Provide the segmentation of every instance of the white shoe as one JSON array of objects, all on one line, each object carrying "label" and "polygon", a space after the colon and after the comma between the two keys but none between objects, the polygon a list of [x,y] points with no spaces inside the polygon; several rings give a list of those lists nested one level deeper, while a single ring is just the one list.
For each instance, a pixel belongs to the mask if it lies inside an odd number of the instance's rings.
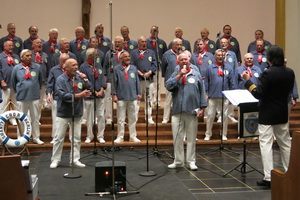
[{"label": "white shoe", "polygon": [[87,122],[87,120],[83,119],[81,119],[80,123],[82,124],[86,124]]},{"label": "white shoe", "polygon": [[188,164],[187,166],[191,171],[195,171],[199,168],[194,164],[196,163],[192,162]]},{"label": "white shoe", "polygon": [[168,120],[164,120],[163,119],[162,124],[167,124],[168,122]]},{"label": "white shoe", "polygon": [[205,141],[209,141],[210,139],[209,135],[208,137],[207,135],[204,139]]},{"label": "white shoe", "polygon": [[168,166],[169,169],[174,169],[184,167],[184,164],[180,163],[173,163],[169,165]]},{"label": "white shoe", "polygon": [[53,169],[54,169],[58,167],[58,161],[52,161],[50,165],[50,168]]},{"label": "white shoe", "polygon": [[100,138],[98,139],[99,143],[105,143],[105,140],[102,138]]},{"label": "white shoe", "polygon": [[130,141],[133,142],[137,142],[135,143],[141,142],[137,137],[134,137],[130,138]]},{"label": "white shoe", "polygon": [[114,140],[114,143],[121,143],[125,140],[121,137],[116,137],[118,138]]},{"label": "white shoe", "polygon": [[227,137],[223,135],[222,140],[226,141],[227,139]]},{"label": "white shoe", "polygon": [[17,126],[17,122],[16,119],[9,119],[10,124],[14,126]]},{"label": "white shoe", "polygon": [[148,119],[148,124],[152,124],[151,125],[155,124],[155,123],[152,119]]},{"label": "white shoe", "polygon": [[85,143],[90,143],[91,141],[91,139],[90,138],[86,138]]},{"label": "white shoe", "polygon": [[50,143],[50,144],[54,144],[54,139],[52,139]]},{"label": "white shoe", "polygon": [[[73,166],[73,167],[82,168],[86,167],[86,165],[77,160],[78,161],[74,161]],[[71,168],[72,167],[72,163],[70,163]]]},{"label": "white shoe", "polygon": [[222,117],[218,118],[217,123],[221,123],[221,118]]},{"label": "white shoe", "polygon": [[39,139],[33,139],[33,142],[40,145],[44,144],[44,142]]},{"label": "white shoe", "polygon": [[106,120],[106,125],[111,125],[112,124],[112,120],[110,119],[108,120]]}]

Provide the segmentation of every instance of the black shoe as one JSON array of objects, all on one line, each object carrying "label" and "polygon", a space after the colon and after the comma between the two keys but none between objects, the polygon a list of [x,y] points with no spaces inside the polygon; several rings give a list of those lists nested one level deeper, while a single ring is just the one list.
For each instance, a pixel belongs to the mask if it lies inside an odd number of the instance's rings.
[{"label": "black shoe", "polygon": [[260,186],[271,187],[271,181],[263,180],[259,180],[261,181],[257,181],[257,185]]}]

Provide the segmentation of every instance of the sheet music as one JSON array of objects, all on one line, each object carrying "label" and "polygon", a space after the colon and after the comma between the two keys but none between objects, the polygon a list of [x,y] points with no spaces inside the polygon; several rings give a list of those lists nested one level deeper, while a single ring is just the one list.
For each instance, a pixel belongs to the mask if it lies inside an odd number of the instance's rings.
[{"label": "sheet music", "polygon": [[227,90],[222,92],[229,101],[235,106],[237,106],[242,103],[254,103],[260,101],[254,97],[248,90],[244,89],[245,90],[239,89],[236,90]]}]

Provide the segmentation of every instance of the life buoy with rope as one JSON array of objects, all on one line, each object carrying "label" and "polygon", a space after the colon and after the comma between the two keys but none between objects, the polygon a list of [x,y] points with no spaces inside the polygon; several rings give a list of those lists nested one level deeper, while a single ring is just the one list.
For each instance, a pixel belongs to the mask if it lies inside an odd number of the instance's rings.
[{"label": "life buoy with rope", "polygon": [[[3,145],[7,145],[9,147],[17,147],[25,145],[29,140],[31,136],[31,124],[26,114],[23,113],[19,111],[13,110],[9,110],[11,111],[7,111],[0,115],[0,141],[1,141]],[[4,127],[5,123],[11,118],[15,118],[22,122],[23,126],[23,134],[19,137],[16,139],[12,139],[7,136],[5,132]]]}]

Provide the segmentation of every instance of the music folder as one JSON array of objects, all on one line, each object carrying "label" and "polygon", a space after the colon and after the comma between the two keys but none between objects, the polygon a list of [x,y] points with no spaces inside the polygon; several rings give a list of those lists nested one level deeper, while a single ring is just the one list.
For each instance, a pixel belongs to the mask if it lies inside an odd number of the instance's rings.
[{"label": "music folder", "polygon": [[238,131],[240,138],[255,137],[259,136],[258,131],[258,104],[259,100],[254,97],[248,90],[236,89],[238,90],[229,90],[223,91],[224,96],[230,101],[233,105],[238,107],[239,118],[238,123]]}]

